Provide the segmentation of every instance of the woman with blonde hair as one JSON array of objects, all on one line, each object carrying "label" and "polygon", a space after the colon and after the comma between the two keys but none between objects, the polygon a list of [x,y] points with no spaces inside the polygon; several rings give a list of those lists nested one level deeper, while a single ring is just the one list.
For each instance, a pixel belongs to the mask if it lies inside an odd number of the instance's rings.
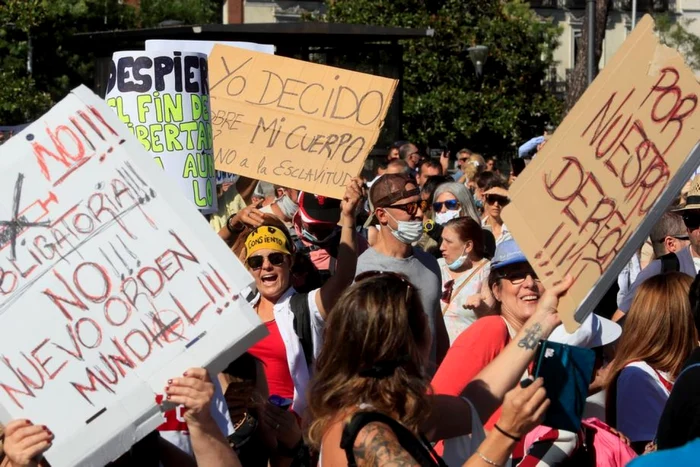
[{"label": "woman with blonde hair", "polygon": [[606,413],[607,422],[627,436],[636,452],[642,453],[646,444],[655,438],[658,423],[674,382],[684,363],[699,342],[688,296],[692,278],[682,273],[673,272],[652,277],[643,282],[637,291],[626,320],[623,332],[616,351],[616,355],[609,368]]}]

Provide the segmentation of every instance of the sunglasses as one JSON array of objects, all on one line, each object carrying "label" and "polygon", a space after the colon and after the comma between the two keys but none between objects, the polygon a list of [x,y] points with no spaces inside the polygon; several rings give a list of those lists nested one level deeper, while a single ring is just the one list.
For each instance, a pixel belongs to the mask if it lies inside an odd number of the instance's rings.
[{"label": "sunglasses", "polygon": [[464,162],[468,160],[468,157],[464,158],[458,158],[459,163],[460,162]]},{"label": "sunglasses", "polygon": [[696,213],[689,213],[682,216],[685,225],[689,230],[694,230],[700,227],[700,214]]},{"label": "sunglasses", "polygon": [[246,261],[249,267],[253,270],[257,270],[263,267],[265,257],[269,261],[272,266],[281,266],[284,262],[286,254],[278,252],[271,253],[266,256],[261,255],[249,257]]},{"label": "sunglasses", "polygon": [[458,209],[460,205],[458,201],[454,199],[453,200],[449,200],[442,202],[437,202],[433,203],[433,208],[435,212],[437,212],[441,211],[443,204],[447,210],[456,210]]},{"label": "sunglasses", "polygon": [[392,205],[387,207],[389,208],[398,209],[403,211],[407,213],[412,216],[415,215],[418,210],[424,211],[428,209],[429,203],[424,200],[416,201],[403,204],[399,205]]},{"label": "sunglasses", "polygon": [[408,302],[409,294],[413,286],[403,274],[396,273],[391,271],[367,271],[360,274],[355,277],[355,283],[372,278],[386,276],[391,277],[397,279],[403,283],[406,287],[406,300]]},{"label": "sunglasses", "polygon": [[488,194],[486,196],[485,194],[485,199],[488,204],[493,204],[497,202],[502,206],[507,206],[510,202],[510,198],[506,197],[500,195]]},{"label": "sunglasses", "polygon": [[509,271],[505,271],[500,274],[500,278],[509,280],[513,285],[519,285],[524,282],[528,275],[531,276],[534,281],[541,282],[536,273],[533,269],[529,268],[530,269],[521,269]]}]

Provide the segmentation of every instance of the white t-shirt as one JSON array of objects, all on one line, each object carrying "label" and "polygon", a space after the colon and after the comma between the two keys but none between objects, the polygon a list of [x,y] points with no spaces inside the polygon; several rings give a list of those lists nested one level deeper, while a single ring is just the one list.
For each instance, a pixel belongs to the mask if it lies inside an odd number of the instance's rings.
[{"label": "white t-shirt", "polygon": [[[626,435],[632,442],[654,440],[660,418],[670,393],[654,369],[644,362],[635,362],[627,365],[621,372],[617,380],[616,413],[617,429]],[[663,372],[659,372],[666,381],[670,381],[669,375]]]},{"label": "white t-shirt", "polygon": [[696,271],[696,273],[700,273],[700,258],[693,256],[693,261]]}]

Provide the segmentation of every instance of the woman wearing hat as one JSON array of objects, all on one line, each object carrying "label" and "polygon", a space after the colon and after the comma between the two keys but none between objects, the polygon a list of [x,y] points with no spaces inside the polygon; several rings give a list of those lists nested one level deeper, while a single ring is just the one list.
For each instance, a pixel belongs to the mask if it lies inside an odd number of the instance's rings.
[{"label": "woman wearing hat", "polygon": [[[499,314],[478,319],[457,338],[449,350],[432,381],[432,385],[436,394],[460,395],[479,372],[497,356],[523,327],[524,323],[533,315],[544,292],[544,288],[537,275],[514,240],[510,239],[502,242],[497,248],[491,266],[488,282],[489,288],[495,299],[495,311]],[[591,317],[605,324],[590,326],[596,331],[596,335],[585,338],[586,342],[604,345],[614,340],[619,333],[602,331],[612,326],[620,327],[610,321]],[[494,413],[484,424],[485,430],[493,429],[500,415],[500,410]],[[534,336],[531,345],[538,346],[539,336]],[[529,369],[523,375],[523,379],[531,377]]]}]

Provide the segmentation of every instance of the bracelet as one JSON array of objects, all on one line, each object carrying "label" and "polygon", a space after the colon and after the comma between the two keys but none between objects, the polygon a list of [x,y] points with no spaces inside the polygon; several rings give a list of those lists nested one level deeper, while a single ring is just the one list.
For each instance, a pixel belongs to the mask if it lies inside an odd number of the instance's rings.
[{"label": "bracelet", "polygon": [[229,232],[233,235],[237,235],[241,233],[245,228],[245,224],[239,222],[237,225],[232,228],[231,225],[231,221],[235,216],[235,214],[234,214],[230,216],[229,217],[226,222],[226,226]]},{"label": "bracelet", "polygon": [[511,434],[507,432],[501,428],[496,424],[494,424],[494,427],[503,435],[517,442],[521,441],[521,437],[518,437]]},{"label": "bracelet", "polygon": [[481,452],[477,451],[475,452],[481,459],[481,460],[488,464],[498,467],[502,467],[502,465],[495,462],[483,455]]}]

